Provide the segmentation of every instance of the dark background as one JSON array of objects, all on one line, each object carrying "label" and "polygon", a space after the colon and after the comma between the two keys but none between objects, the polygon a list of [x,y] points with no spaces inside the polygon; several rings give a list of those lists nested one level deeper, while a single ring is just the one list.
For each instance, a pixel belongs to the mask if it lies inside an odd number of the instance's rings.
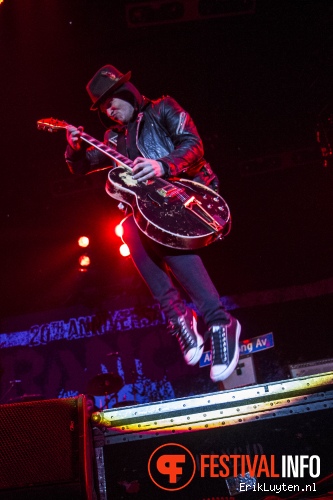
[{"label": "dark background", "polygon": [[[332,278],[333,165],[324,166],[316,134],[320,122],[331,135],[332,91],[333,5],[331,1],[258,0],[252,13],[228,16],[198,16],[194,19],[129,28],[125,2],[118,0],[6,0],[0,5],[1,175],[1,294],[0,313],[2,318],[80,304],[96,308],[105,300],[122,297],[125,303],[148,294],[129,261],[118,256],[119,239],[114,236],[113,227],[123,218],[114,201],[104,193],[105,173],[94,174],[82,180],[71,177],[64,161],[65,133],[49,134],[37,130],[36,120],[52,116],[83,127],[90,134],[101,140],[105,130],[92,111],[84,86],[101,65],[113,64],[123,72],[132,71],[132,81],[147,97],[156,98],[164,94],[171,94],[191,113],[204,140],[206,157],[220,176],[222,195],[230,206],[233,217],[233,230],[226,240],[204,249],[202,253],[221,295],[234,295],[313,283]],[[316,299],[286,306],[273,305],[263,311],[255,308],[238,314],[251,334],[260,334],[275,328],[290,338],[287,324],[302,339],[304,328],[308,325],[307,339],[320,338],[318,350],[308,352],[318,357],[332,356],[331,328],[332,292],[330,288],[318,292]],[[77,239],[84,232],[91,237],[92,266],[88,273],[79,273],[77,267]],[[207,2],[213,9],[223,2]],[[250,5],[245,1],[233,5]]]}]

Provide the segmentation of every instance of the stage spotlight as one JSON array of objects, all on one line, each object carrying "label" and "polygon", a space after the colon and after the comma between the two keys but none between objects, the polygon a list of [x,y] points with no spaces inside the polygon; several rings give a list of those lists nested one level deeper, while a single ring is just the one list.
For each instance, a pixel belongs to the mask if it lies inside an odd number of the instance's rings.
[{"label": "stage spotlight", "polygon": [[88,255],[84,254],[79,257],[79,270],[82,272],[86,272],[91,263],[90,257]]},{"label": "stage spotlight", "polygon": [[129,248],[126,243],[124,243],[120,246],[119,250],[120,254],[124,257],[128,257],[130,255],[130,251]]},{"label": "stage spotlight", "polygon": [[124,233],[124,229],[122,225],[122,222],[118,224],[115,228],[115,233],[118,237],[122,238],[122,237]]},{"label": "stage spotlight", "polygon": [[78,245],[83,248],[84,248],[88,247],[90,242],[88,237],[86,236],[82,236],[78,238]]},{"label": "stage spotlight", "polygon": [[123,244],[119,247],[119,251],[120,253],[123,257],[127,257],[130,255],[130,251],[129,248],[123,239],[124,231],[123,224],[127,217],[125,217],[115,228],[115,234],[120,238],[121,238]]}]

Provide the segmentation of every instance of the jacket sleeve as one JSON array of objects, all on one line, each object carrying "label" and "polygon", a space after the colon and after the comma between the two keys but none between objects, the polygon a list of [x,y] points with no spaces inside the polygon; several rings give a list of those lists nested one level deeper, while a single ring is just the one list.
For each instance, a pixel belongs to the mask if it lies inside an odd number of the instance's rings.
[{"label": "jacket sleeve", "polygon": [[[100,151],[93,147],[87,147],[83,144],[80,150],[76,151],[68,144],[65,153],[65,159],[71,173],[78,175],[83,175],[95,172],[103,169],[110,168],[114,167],[112,160],[107,156]],[[104,138],[104,142],[107,143],[110,135],[110,131],[107,131]]]},{"label": "jacket sleeve", "polygon": [[202,162],[204,153],[203,144],[196,127],[190,115],[171,97],[166,97],[161,100],[160,116],[161,124],[166,131],[173,145],[172,150],[166,155],[159,159],[167,169],[167,175],[173,176],[184,172]]}]

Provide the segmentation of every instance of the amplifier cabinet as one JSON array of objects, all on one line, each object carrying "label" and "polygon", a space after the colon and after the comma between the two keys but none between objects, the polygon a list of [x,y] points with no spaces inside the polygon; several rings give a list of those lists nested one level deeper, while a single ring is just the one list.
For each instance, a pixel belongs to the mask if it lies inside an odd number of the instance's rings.
[{"label": "amplifier cabinet", "polygon": [[263,499],[273,496],[277,498],[317,498],[321,493],[331,491],[333,487],[333,372],[323,374],[185,398],[102,411],[93,414],[95,450],[100,500],[114,500],[132,498],[141,499],[218,500],[235,497],[246,500]]},{"label": "amplifier cabinet", "polygon": [[84,395],[75,398],[57,399],[0,405],[0,500],[94,500],[98,497],[94,487],[94,476],[93,467],[94,451],[92,437],[92,432],[86,408],[86,401]]},{"label": "amplifier cabinet", "polygon": [[289,365],[290,373],[292,377],[296,377],[309,376],[314,374],[325,373],[331,371],[333,367],[333,359],[322,359],[324,360],[319,360],[308,362],[301,363],[297,364],[293,364]]}]

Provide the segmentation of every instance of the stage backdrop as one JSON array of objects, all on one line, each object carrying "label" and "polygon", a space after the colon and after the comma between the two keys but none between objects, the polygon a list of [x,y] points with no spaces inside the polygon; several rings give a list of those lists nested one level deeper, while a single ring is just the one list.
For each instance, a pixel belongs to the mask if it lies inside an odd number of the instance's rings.
[{"label": "stage backdrop", "polygon": [[[93,314],[83,314],[81,310],[63,311],[62,319],[60,312],[54,313],[57,319],[50,320],[51,314],[39,316],[39,322],[34,322],[25,329],[9,333],[0,334],[2,382],[1,387],[2,403],[26,397],[43,398],[72,397],[80,393],[94,392],[91,381],[99,374],[109,373],[115,375],[116,393],[106,398],[94,393],[96,405],[112,407],[116,402],[134,401],[138,403],[168,399],[176,397],[174,387],[175,381],[179,380],[184,387],[177,390],[179,394],[185,391],[187,395],[216,389],[215,385],[210,383],[207,369],[188,367],[184,362],[176,339],[168,334],[165,318],[158,305],[152,303],[146,306],[111,310],[105,309]],[[198,385],[198,380],[205,371],[206,383]],[[118,392],[119,380],[122,386]]]},{"label": "stage backdrop", "polygon": [[[219,385],[211,382],[209,375],[210,365],[190,367],[185,364],[176,339],[167,332],[166,318],[157,304],[149,298],[135,297],[132,302],[126,297],[118,301],[112,300],[94,311],[84,306],[47,311],[2,321],[0,337],[0,404],[26,397],[39,399],[44,398],[72,397],[80,393],[93,394],[98,408],[131,401],[144,403],[213,392],[220,389]],[[290,364],[324,359],[333,357],[333,344],[329,341],[333,326],[331,313],[333,305],[332,279],[299,287],[292,287],[235,296],[220,297],[225,306],[242,323],[241,348],[249,345],[248,340],[272,334],[274,345],[251,354],[253,358],[257,384],[290,378]],[[115,393],[105,400],[104,396],[96,393],[92,382],[98,374],[113,374],[116,387]],[[205,328],[199,316],[199,332],[204,333]],[[205,351],[210,350],[207,343]],[[327,293],[322,295],[324,287]]]}]

